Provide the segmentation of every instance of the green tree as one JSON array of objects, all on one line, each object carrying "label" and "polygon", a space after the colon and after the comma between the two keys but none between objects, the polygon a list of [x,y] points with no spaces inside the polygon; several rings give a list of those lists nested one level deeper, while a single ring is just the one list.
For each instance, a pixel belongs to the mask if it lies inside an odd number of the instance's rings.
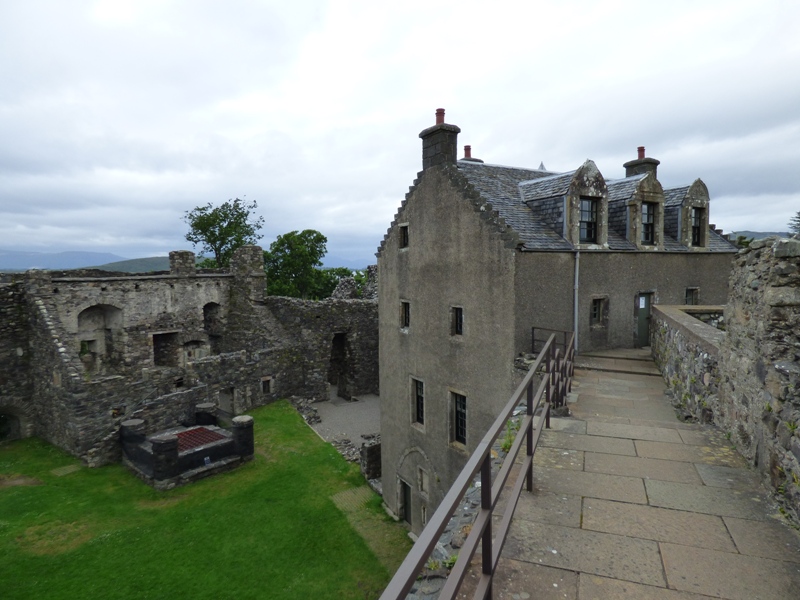
[{"label": "green tree", "polygon": [[317,274],[313,297],[317,299],[322,299],[330,297],[341,279],[351,277],[355,278],[357,290],[360,296],[363,283],[359,281],[359,271],[354,271],[345,267],[335,267],[333,268],[318,269]]},{"label": "green tree", "polygon": [[234,251],[243,245],[254,244],[262,237],[258,232],[264,224],[263,217],[254,218],[253,212],[257,207],[256,201],[248,204],[242,199],[237,198],[226,202],[215,208],[211,203],[185,212],[184,221],[191,227],[185,238],[194,245],[201,244],[203,252],[211,252],[218,267],[226,267]]},{"label": "green tree", "polygon": [[293,231],[279,236],[264,253],[265,269],[267,274],[268,294],[306,298],[318,298],[317,287],[320,283],[319,268],[322,264],[322,259],[326,253],[327,238],[321,233],[315,230],[305,230],[301,232]]},{"label": "green tree", "polygon": [[792,218],[789,223],[788,227],[789,227],[790,231],[797,235],[800,235],[800,211],[798,211]]}]

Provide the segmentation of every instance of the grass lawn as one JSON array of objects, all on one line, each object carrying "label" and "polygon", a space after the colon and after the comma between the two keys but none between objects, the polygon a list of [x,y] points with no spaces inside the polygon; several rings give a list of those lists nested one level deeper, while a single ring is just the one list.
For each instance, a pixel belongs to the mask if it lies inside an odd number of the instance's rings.
[{"label": "grass lawn", "polygon": [[[125,599],[376,598],[391,575],[330,498],[337,493],[365,485],[357,466],[347,462],[312,432],[288,403],[280,402],[251,412],[255,420],[256,452],[254,460],[236,470],[167,492],[155,492],[120,465],[62,473],[80,465],[78,460],[35,438],[0,445],[0,599]],[[380,499],[374,495],[360,511],[362,517],[382,525],[380,541],[401,559],[411,546],[404,529],[389,520],[380,507]]]}]

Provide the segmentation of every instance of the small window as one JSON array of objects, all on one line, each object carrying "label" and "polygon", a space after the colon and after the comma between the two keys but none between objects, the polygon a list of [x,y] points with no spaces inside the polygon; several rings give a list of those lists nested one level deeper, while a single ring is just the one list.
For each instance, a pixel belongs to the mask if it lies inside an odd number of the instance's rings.
[{"label": "small window", "polygon": [[400,314],[401,326],[403,328],[408,328],[410,325],[410,303],[403,301],[401,304],[401,316]]},{"label": "small window", "polygon": [[407,225],[402,225],[399,229],[400,233],[400,237],[399,244],[400,248],[407,248],[409,245],[409,234]]},{"label": "small window", "polygon": [[273,387],[272,383],[273,381],[271,376],[261,377],[261,392],[265,394],[271,394],[273,391]]},{"label": "small window", "polygon": [[580,228],[579,239],[580,243],[597,243],[597,222],[598,224],[597,211],[598,201],[593,199],[580,198],[580,215],[579,224]]},{"label": "small window", "polygon": [[429,476],[427,472],[423,469],[419,467],[418,474],[418,481],[419,491],[424,494],[427,494],[429,490]]},{"label": "small window", "polygon": [[699,288],[687,288],[685,294],[685,305],[695,305],[699,304]]},{"label": "small window", "polygon": [[590,325],[602,325],[605,320],[605,298],[596,298],[591,301]]},{"label": "small window", "polygon": [[424,384],[421,380],[412,379],[412,393],[414,401],[413,412],[414,410],[414,423],[424,424]]},{"label": "small window", "polygon": [[421,517],[422,525],[423,527],[428,524],[427,523],[427,509],[426,505],[421,505]]},{"label": "small window", "polygon": [[642,244],[651,245],[655,243],[655,220],[656,204],[644,202],[646,203],[642,203],[642,225],[641,240]]},{"label": "small window", "polygon": [[466,397],[460,394],[453,392],[452,394],[454,410],[454,441],[466,445],[467,426]]},{"label": "small window", "polygon": [[697,208],[692,208],[691,219],[692,217],[692,240],[691,242],[692,246],[703,246],[703,241],[702,231],[703,227],[703,209]]},{"label": "small window", "polygon": [[464,318],[463,313],[463,307],[451,307],[451,335],[463,335]]}]

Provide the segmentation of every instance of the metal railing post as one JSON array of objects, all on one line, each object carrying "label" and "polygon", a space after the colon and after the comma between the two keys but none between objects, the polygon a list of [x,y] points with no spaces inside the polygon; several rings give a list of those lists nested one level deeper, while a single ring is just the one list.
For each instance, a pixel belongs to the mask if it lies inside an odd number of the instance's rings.
[{"label": "metal railing post", "polygon": [[[492,508],[491,460],[491,454],[488,454],[483,461],[481,469],[481,508],[491,512]],[[492,546],[492,521],[491,516],[488,519],[482,538],[482,573],[491,577],[493,573]],[[492,598],[492,587],[490,583],[487,593],[485,597],[489,600]]]},{"label": "metal railing post", "polygon": [[[527,409],[526,413],[533,418],[533,399],[534,395],[533,384],[533,380],[528,384],[527,391]],[[526,440],[527,444],[527,456],[533,456],[534,452],[533,431],[533,426],[532,425],[528,427]],[[533,488],[533,471],[532,460],[531,463],[528,467],[527,471],[526,486],[527,491],[532,492]],[[546,416],[549,422],[549,410]]]}]

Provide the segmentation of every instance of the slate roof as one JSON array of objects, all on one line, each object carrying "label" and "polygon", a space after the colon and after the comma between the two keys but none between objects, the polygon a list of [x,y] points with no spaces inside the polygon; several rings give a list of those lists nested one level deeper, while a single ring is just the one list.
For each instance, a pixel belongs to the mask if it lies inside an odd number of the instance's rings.
[{"label": "slate roof", "polygon": [[683,186],[674,188],[664,189],[665,207],[681,206],[688,192],[690,186]]},{"label": "slate roof", "polygon": [[634,193],[638,184],[647,174],[639,174],[634,176],[615,180],[606,180],[609,202],[624,200],[629,199]]},{"label": "slate roof", "polygon": [[[457,164],[460,171],[481,196],[518,235],[524,250],[568,251],[575,249],[566,239],[539,219],[529,205],[561,197],[566,193],[575,171],[564,173],[555,173],[538,169],[528,169],[460,160]],[[606,180],[610,202],[629,198],[633,193],[637,184],[646,175],[642,174],[617,180]],[[637,251],[635,244],[616,232],[608,230],[608,249],[620,251]],[[710,229],[708,251],[727,252],[737,251],[735,247]],[[689,186],[665,190],[665,206],[674,206],[682,202],[690,187]],[[676,240],[664,234],[664,250],[676,252],[688,252],[689,248],[679,244]]]}]

